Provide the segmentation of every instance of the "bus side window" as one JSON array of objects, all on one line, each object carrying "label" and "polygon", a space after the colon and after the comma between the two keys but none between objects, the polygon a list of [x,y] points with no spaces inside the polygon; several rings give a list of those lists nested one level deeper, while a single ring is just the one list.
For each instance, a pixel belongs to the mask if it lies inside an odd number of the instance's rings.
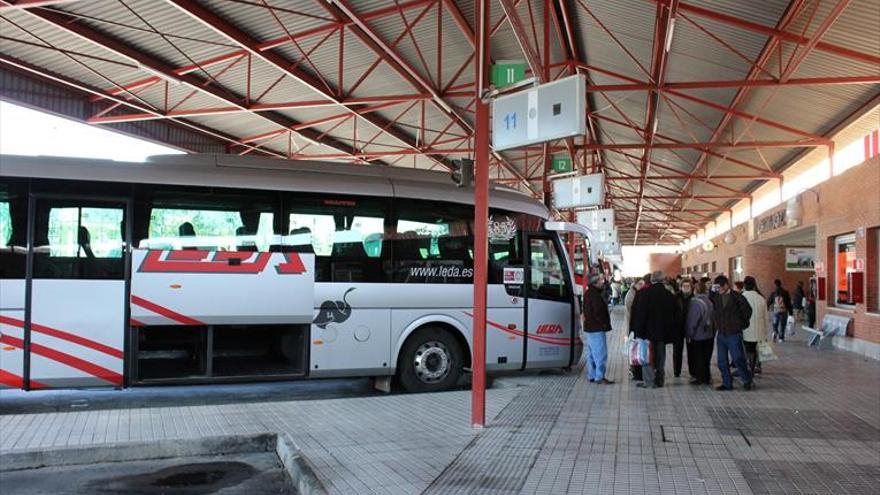
[{"label": "bus side window", "polygon": [[395,198],[396,217],[393,222],[392,240],[394,260],[393,281],[404,283],[445,283],[468,284],[473,282],[473,249],[472,208],[462,205],[402,198]]},{"label": "bus side window", "polygon": [[53,279],[122,279],[124,275],[123,244],[124,207],[120,204],[57,199],[39,201],[35,215],[34,258],[34,278]]},{"label": "bus side window", "polygon": [[560,256],[555,247],[552,238],[530,238],[530,272],[529,297],[558,300],[565,300],[568,296],[565,274]]},{"label": "bus side window", "polygon": [[289,235],[283,237],[281,250],[315,253],[316,282],[383,282],[388,280],[386,263],[389,251],[385,248],[385,224],[387,201],[379,198],[350,196],[340,197],[297,193],[286,197],[284,202]]},{"label": "bus side window", "polygon": [[136,247],[144,249],[169,250],[235,251],[244,252],[269,251],[270,246],[276,242],[273,196],[254,192],[229,189],[154,186],[142,188],[135,205],[137,216],[148,218],[146,226],[139,217],[135,227]]},{"label": "bus side window", "polygon": [[3,179],[0,183],[0,279],[25,279],[26,273],[27,236],[26,230],[27,226],[28,193],[27,181],[15,179]]}]

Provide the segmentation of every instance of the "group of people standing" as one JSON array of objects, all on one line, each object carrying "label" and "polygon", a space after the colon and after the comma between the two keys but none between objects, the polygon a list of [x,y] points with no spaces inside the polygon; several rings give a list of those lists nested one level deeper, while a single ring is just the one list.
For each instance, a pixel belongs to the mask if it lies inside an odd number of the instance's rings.
[{"label": "group of people standing", "polygon": [[[624,298],[626,328],[636,338],[649,340],[652,354],[650,364],[631,367],[631,376],[641,388],[662,388],[667,380],[665,374],[667,345],[672,344],[673,376],[680,377],[684,363],[685,349],[690,383],[696,385],[712,385],[711,364],[713,352],[717,352],[717,365],[722,379],[716,390],[727,391],[734,389],[733,375],[737,374],[745,390],[754,389],[754,376],[761,373],[758,346],[768,340],[772,323],[774,340],[784,340],[786,324],[794,309],[789,295],[779,280],[775,280],[775,289],[766,299],[760,292],[754,277],[747,276],[741,284],[732,285],[726,276],[720,275],[714,279],[668,278],[663,272],[656,272],[630,283]],[[606,333],[611,330],[611,319],[603,293],[606,284],[602,272],[590,274],[590,285],[584,296],[584,328],[587,336],[586,349],[587,371],[590,382],[607,384],[614,383],[606,377],[607,351]]]}]

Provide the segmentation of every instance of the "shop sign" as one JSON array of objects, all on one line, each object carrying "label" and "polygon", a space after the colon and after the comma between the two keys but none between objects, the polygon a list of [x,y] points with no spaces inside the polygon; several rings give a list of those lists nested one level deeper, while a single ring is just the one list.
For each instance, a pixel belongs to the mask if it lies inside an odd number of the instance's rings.
[{"label": "shop sign", "polygon": [[786,209],[781,209],[760,219],[756,223],[756,235],[760,235],[780,228],[786,225]]},{"label": "shop sign", "polygon": [[818,276],[822,276],[825,275],[825,266],[824,262],[816,261],[815,264],[815,271]]},{"label": "shop sign", "polygon": [[816,258],[816,248],[788,247],[785,250],[786,271],[813,271],[816,266],[815,258]]},{"label": "shop sign", "polygon": [[856,271],[864,271],[865,269],[865,262],[864,258],[856,258],[853,262],[853,269]]}]

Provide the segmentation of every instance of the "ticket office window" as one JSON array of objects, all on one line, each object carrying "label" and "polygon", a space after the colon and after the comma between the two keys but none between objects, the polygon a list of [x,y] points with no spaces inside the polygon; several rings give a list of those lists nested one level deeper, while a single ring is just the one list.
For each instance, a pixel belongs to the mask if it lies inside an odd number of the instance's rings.
[{"label": "ticket office window", "polygon": [[834,267],[835,279],[834,283],[835,291],[835,301],[838,306],[849,307],[853,306],[853,300],[852,285],[850,274],[855,272],[856,254],[856,239],[854,234],[839,236],[834,240]]}]

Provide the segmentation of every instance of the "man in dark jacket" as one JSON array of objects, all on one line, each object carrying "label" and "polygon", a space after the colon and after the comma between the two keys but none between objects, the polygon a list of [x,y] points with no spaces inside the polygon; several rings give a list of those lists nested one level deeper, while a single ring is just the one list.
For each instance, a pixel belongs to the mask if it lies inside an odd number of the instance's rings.
[{"label": "man in dark jacket", "polygon": [[717,332],[716,342],[717,350],[717,363],[722,376],[722,384],[715,389],[722,391],[728,391],[733,389],[732,377],[730,370],[730,362],[734,362],[747,391],[753,388],[752,378],[746,361],[743,337],[743,330],[749,326],[752,310],[747,300],[739,293],[732,290],[726,276],[720,275],[713,280],[719,289],[714,305],[712,316],[713,324]]},{"label": "man in dark jacket", "polygon": [[784,341],[786,327],[788,320],[788,316],[793,315],[793,309],[791,299],[789,293],[782,285],[781,279],[774,280],[775,289],[768,297],[767,304],[772,316],[773,340]]},{"label": "man in dark jacket", "polygon": [[673,369],[675,377],[680,377],[683,363],[683,358],[685,334],[685,322],[687,315],[689,302],[693,294],[693,286],[690,279],[684,279],[676,286],[675,301],[676,316],[673,339]]},{"label": "man in dark jacket", "polygon": [[792,306],[794,310],[795,318],[795,322],[803,322],[805,319],[805,308],[804,301],[806,297],[804,286],[804,281],[798,281],[793,295]]},{"label": "man in dark jacket", "polygon": [[665,277],[663,272],[653,272],[651,278],[652,286],[639,292],[638,296],[639,300],[635,308],[635,322],[634,329],[636,337],[649,340],[652,347],[653,363],[642,367],[644,382],[638,385],[646,388],[663,387],[665,375],[665,345],[674,341],[676,319],[675,298],[666,288],[663,282]]},{"label": "man in dark jacket", "polygon": [[608,354],[607,347],[606,333],[612,329],[608,307],[602,296],[602,285],[604,281],[603,273],[590,273],[589,278],[589,286],[584,298],[584,329],[587,339],[586,357],[589,381],[593,383],[610,384],[614,383],[605,377],[606,367]]}]

